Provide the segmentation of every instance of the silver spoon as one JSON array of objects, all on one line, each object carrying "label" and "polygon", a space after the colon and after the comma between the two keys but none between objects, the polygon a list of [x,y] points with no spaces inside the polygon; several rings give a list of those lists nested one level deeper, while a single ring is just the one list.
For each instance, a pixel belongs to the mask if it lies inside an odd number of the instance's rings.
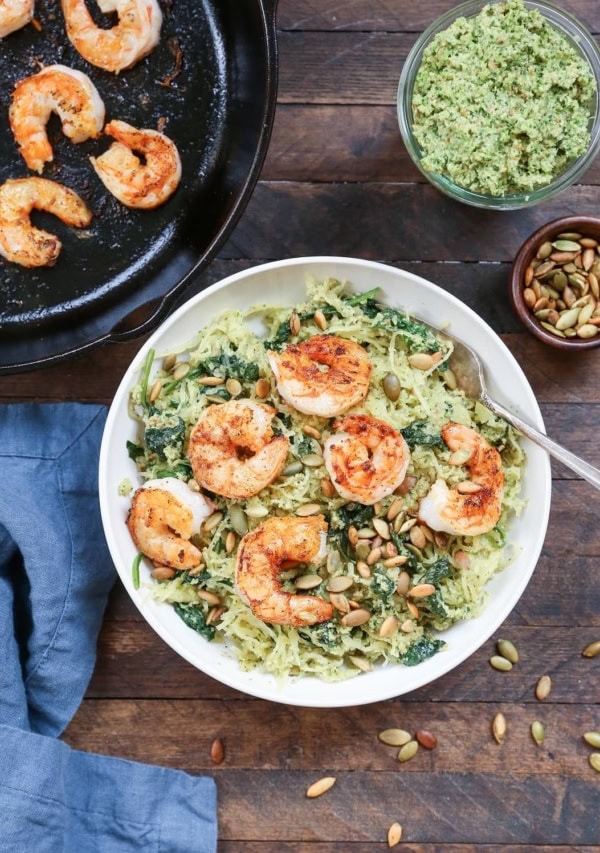
[{"label": "silver spoon", "polygon": [[547,451],[547,453],[561,462],[588,482],[600,490],[600,471],[540,432],[492,398],[487,391],[483,364],[477,354],[468,346],[444,331],[429,326],[436,334],[453,342],[454,350],[449,360],[449,366],[455,374],[458,385],[468,397],[478,399],[495,414],[500,416],[524,435]]}]

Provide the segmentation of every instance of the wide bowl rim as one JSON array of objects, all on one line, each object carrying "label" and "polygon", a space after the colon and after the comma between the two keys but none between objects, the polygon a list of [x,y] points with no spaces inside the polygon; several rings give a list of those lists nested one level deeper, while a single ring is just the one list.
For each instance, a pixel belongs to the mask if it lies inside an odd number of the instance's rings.
[{"label": "wide bowl rim", "polygon": [[521,245],[513,261],[509,281],[509,297],[516,315],[527,330],[542,342],[560,350],[574,352],[591,350],[600,346],[600,334],[591,339],[561,338],[547,331],[534,320],[524,302],[522,281],[525,270],[533,258],[539,245],[552,235],[557,235],[564,231],[579,231],[583,228],[595,229],[600,243],[600,217],[570,215],[557,218],[537,228]]},{"label": "wide bowl rim", "polygon": [[[474,641],[461,647],[449,664],[444,655],[438,655],[410,670],[415,674],[408,688],[388,677],[389,687],[374,693],[356,693],[350,701],[333,698],[328,694],[337,686],[311,677],[300,678],[300,683],[315,682],[319,688],[317,697],[294,694],[293,699],[274,688],[266,689],[251,679],[240,684],[246,674],[239,667],[235,678],[224,675],[216,665],[199,664],[189,645],[178,640],[147,607],[139,590],[133,590],[130,565],[120,562],[118,545],[110,517],[110,501],[115,499],[113,493],[109,493],[108,476],[112,460],[111,443],[116,440],[114,430],[121,406],[126,405],[129,390],[135,381],[149,350],[155,348],[160,338],[207,298],[247,278],[282,269],[331,266],[336,267],[366,268],[370,273],[380,271],[397,276],[399,281],[405,278],[429,295],[441,297],[455,307],[486,336],[492,336],[521,383],[521,391],[526,400],[527,416],[538,429],[545,432],[542,415],[533,391],[519,364],[506,345],[484,320],[459,299],[428,280],[390,265],[368,260],[338,256],[307,256],[273,261],[242,270],[214,283],[179,307],[145,342],[131,360],[116,391],[108,413],[101,444],[99,460],[99,493],[102,522],[109,550],[118,574],[130,597],[144,619],[168,646],[197,669],[225,685],[254,697],[292,706],[317,708],[350,706],[373,703],[398,697],[439,679],[461,664],[484,644],[515,607],[532,577],[543,547],[549,520],[551,493],[551,473],[549,457],[545,454],[538,457],[539,475],[544,485],[536,499],[540,523],[531,542],[527,542],[527,570],[522,572],[511,589],[509,604],[503,608],[490,608],[490,601],[484,610],[488,618]],[[391,675],[397,667],[391,666],[378,668]],[[428,665],[436,660],[434,675],[429,674]],[[371,673],[359,676],[366,679]],[[349,684],[348,680],[336,684]]]},{"label": "wide bowl rim", "polygon": [[[404,145],[413,163],[429,183],[447,196],[472,206],[494,210],[513,210],[533,206],[552,198],[575,183],[579,176],[586,171],[600,150],[600,47],[586,26],[575,16],[548,0],[524,0],[525,4],[542,12],[546,11],[561,21],[560,30],[588,61],[596,83],[595,110],[592,123],[589,147],[550,183],[529,192],[517,193],[504,196],[493,196],[475,192],[459,186],[444,176],[429,172],[422,167],[420,160],[420,147],[412,131],[411,99],[409,95],[425,49],[434,37],[461,16],[473,16],[491,3],[500,3],[506,0],[465,0],[434,20],[419,36],[409,51],[401,71],[397,92],[396,103],[397,120]],[[569,30],[569,26],[577,33],[575,37]],[[557,20],[551,20],[550,24],[557,25]]]}]

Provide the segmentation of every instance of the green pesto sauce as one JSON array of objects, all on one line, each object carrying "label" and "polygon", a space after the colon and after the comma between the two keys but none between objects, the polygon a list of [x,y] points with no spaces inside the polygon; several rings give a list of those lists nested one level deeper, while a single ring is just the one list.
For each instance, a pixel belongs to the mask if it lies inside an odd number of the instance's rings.
[{"label": "green pesto sauce", "polygon": [[456,184],[474,192],[496,196],[527,192],[548,184],[586,150],[590,139],[589,124],[596,85],[589,63],[539,12],[526,9],[522,0],[486,5],[476,17],[460,18],[436,36],[425,50],[415,81],[413,97],[413,132],[423,152],[421,163],[426,171],[446,176]]}]

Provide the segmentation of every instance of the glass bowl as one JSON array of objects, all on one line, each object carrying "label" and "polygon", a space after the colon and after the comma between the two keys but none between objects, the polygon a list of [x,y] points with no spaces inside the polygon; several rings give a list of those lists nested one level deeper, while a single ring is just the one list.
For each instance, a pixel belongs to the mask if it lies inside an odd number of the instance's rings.
[{"label": "glass bowl", "polygon": [[591,109],[590,130],[590,140],[587,150],[549,183],[534,190],[501,196],[495,196],[478,193],[457,185],[446,176],[427,171],[421,164],[422,150],[413,133],[412,101],[415,79],[421,63],[424,51],[437,34],[445,30],[458,18],[476,16],[485,6],[505,0],[469,0],[458,5],[439,18],[423,32],[410,51],[404,64],[399,83],[397,98],[397,111],[400,130],[405,145],[410,156],[419,170],[440,191],[457,200],[480,208],[507,210],[533,206],[558,194],[573,184],[588,168],[600,149],[600,50],[593,37],[576,18],[546,0],[525,0],[526,8],[539,11],[556,29],[560,31],[587,61],[593,73],[596,83],[596,92]]}]

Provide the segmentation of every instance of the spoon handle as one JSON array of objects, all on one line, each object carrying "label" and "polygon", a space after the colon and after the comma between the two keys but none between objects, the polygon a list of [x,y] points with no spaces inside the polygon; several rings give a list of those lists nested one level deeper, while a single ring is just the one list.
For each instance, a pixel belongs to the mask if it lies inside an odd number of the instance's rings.
[{"label": "spoon handle", "polygon": [[600,491],[600,471],[585,461],[543,434],[485,394],[482,398],[482,402],[492,411],[503,418],[528,438],[546,450],[548,454],[557,459]]}]

